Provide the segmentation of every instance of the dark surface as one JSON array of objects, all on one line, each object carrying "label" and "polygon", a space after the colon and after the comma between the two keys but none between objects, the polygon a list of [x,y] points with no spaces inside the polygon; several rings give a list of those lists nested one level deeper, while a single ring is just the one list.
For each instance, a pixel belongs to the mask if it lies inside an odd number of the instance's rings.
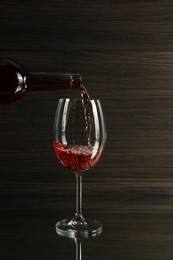
[{"label": "dark surface", "polygon": [[[100,236],[82,241],[83,260],[114,260],[173,260],[173,33],[173,1],[129,1],[125,0],[105,1],[69,1],[26,1],[0,1],[0,56],[7,56],[17,60],[30,71],[65,72],[83,73],[84,82],[93,97],[101,98],[107,125],[108,139],[104,154],[99,164],[84,176],[84,215],[98,219],[103,223],[103,232]],[[62,218],[72,216],[75,208],[75,176],[59,164],[53,151],[53,121],[58,97],[73,94],[67,90],[57,93],[31,93],[15,104],[0,107],[0,251],[0,260],[75,259],[75,244],[73,240],[59,237],[55,232],[55,223]]]}]

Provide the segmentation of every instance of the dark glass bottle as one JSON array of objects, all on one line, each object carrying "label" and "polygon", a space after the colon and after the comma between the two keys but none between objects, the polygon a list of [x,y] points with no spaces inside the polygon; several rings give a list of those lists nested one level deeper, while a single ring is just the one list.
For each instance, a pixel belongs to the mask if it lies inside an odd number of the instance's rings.
[{"label": "dark glass bottle", "polygon": [[0,104],[7,104],[15,101],[21,98],[27,93],[31,91],[53,91],[62,89],[73,88],[80,88],[81,82],[81,78],[80,74],[71,74],[49,73],[30,73],[25,70],[21,65],[10,59],[5,58],[1,58],[0,61]]}]

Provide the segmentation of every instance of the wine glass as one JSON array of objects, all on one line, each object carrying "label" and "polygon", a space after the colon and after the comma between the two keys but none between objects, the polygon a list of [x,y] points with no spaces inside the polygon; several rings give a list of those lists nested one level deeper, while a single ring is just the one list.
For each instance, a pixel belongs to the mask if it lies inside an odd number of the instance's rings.
[{"label": "wine glass", "polygon": [[72,172],[76,174],[76,213],[72,219],[64,219],[56,223],[56,232],[61,235],[69,237],[85,237],[97,235],[102,232],[102,224],[96,220],[85,219],[82,213],[82,176],[85,171],[87,171],[98,162],[102,153],[106,139],[106,129],[100,100],[95,100],[89,99],[89,100],[70,98],[64,98],[59,100],[55,116],[54,137],[54,150],[59,161]]}]

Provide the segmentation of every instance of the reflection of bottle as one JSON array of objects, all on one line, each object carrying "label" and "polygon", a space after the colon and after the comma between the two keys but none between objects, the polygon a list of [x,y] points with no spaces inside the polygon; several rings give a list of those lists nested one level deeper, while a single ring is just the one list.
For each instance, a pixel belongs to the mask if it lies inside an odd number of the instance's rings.
[{"label": "reflection of bottle", "polygon": [[0,60],[0,104],[4,104],[13,102],[19,99],[29,91],[53,91],[62,89],[73,88],[80,88],[81,80],[81,76],[78,74],[71,74],[49,73],[35,73],[31,74],[28,72],[20,65],[14,61],[9,59],[4,58]]}]

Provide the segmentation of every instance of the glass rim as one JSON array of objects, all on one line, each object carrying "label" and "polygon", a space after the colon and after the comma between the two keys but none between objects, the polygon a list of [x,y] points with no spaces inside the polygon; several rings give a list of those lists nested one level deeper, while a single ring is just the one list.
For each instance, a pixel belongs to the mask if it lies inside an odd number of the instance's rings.
[{"label": "glass rim", "polygon": [[[82,98],[75,98],[71,97],[73,98],[68,97],[66,98],[59,98],[58,101],[69,100],[83,101],[82,100]],[[90,98],[89,101],[100,101],[104,99],[96,98]]]}]

